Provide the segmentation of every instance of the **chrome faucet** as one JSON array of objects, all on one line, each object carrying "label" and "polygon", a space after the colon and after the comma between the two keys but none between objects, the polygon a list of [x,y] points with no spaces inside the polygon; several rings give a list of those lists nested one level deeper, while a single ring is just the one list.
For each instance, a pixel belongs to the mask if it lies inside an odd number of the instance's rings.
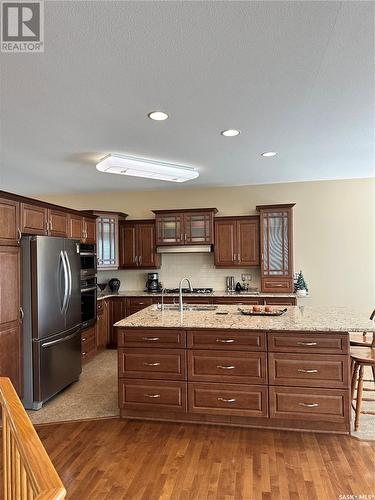
[{"label": "chrome faucet", "polygon": [[164,309],[164,293],[166,292],[166,288],[164,287],[163,286],[161,293],[161,310],[163,313]]},{"label": "chrome faucet", "polygon": [[183,295],[182,289],[182,285],[184,281],[187,281],[190,291],[192,292],[193,290],[190,280],[186,277],[182,278],[179,284],[179,310],[181,314],[183,311],[183,302],[182,293]]}]

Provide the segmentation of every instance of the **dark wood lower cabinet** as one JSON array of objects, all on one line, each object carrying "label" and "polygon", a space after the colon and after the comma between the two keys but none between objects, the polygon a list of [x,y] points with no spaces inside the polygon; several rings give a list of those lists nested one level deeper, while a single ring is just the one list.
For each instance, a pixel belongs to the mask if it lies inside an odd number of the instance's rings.
[{"label": "dark wood lower cabinet", "polygon": [[277,332],[206,329],[130,328],[119,328],[119,404],[121,416],[125,418],[149,419],[297,430],[309,430],[340,433],[350,433],[349,371],[348,334],[336,333]]},{"label": "dark wood lower cabinet", "polygon": [[189,411],[193,413],[223,415],[243,416],[264,417],[268,417],[268,392],[267,387],[257,386],[237,385],[217,383],[218,384],[188,383],[188,405]]},{"label": "dark wood lower cabinet", "polygon": [[22,391],[21,344],[21,337],[20,326],[16,325],[17,326],[6,326],[0,327],[0,377],[9,377],[17,392],[21,397]]},{"label": "dark wood lower cabinet", "polygon": [[97,311],[96,334],[96,344],[98,349],[105,348],[109,343],[108,315],[108,299],[102,299],[97,301]]},{"label": "dark wood lower cabinet", "polygon": [[127,314],[126,299],[125,297],[111,297],[108,303],[108,329],[109,347],[113,348],[117,348],[117,338],[118,330],[113,325],[118,321],[125,318]]},{"label": "dark wood lower cabinet", "polygon": [[270,416],[274,418],[301,420],[310,420],[326,422],[348,422],[350,406],[349,403],[349,390],[338,390],[284,387],[270,387],[269,397],[270,401]]},{"label": "dark wood lower cabinet", "polygon": [[0,246],[0,376],[9,377],[16,389],[19,395],[21,395],[22,389],[22,377],[21,373],[22,359],[21,332],[22,329],[21,318],[22,313],[20,307],[21,280],[20,267],[20,248],[15,246]]},{"label": "dark wood lower cabinet", "polygon": [[160,411],[171,411],[181,413],[185,413],[187,409],[187,386],[186,382],[181,382],[158,380],[159,381],[143,380],[120,380],[119,385],[119,405],[121,409],[130,409]]},{"label": "dark wood lower cabinet", "polygon": [[95,356],[97,351],[96,342],[96,332],[95,325],[93,325],[81,332],[81,347],[82,363],[85,363],[91,360]]}]

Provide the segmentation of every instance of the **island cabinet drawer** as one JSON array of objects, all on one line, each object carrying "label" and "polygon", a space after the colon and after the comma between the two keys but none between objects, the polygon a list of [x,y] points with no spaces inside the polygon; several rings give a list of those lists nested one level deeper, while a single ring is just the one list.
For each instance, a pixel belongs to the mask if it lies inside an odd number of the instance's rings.
[{"label": "island cabinet drawer", "polygon": [[223,382],[249,384],[267,384],[267,354],[263,352],[222,352],[218,351],[214,352],[205,350],[192,350],[188,352],[188,381],[215,382]]},{"label": "island cabinet drawer", "polygon": [[171,380],[186,380],[186,358],[184,350],[162,349],[145,349],[127,348],[125,349],[119,348],[119,377],[132,378],[141,378]]},{"label": "island cabinet drawer", "polygon": [[265,351],[266,349],[265,332],[257,331],[250,331],[246,330],[242,331],[236,330],[203,330],[192,330],[187,332],[187,343],[189,348],[206,349],[215,349],[231,351],[239,350],[246,351]]},{"label": "island cabinet drawer", "polygon": [[230,415],[235,416],[268,417],[268,395],[267,387],[246,385],[190,383],[188,385],[188,406],[189,412],[205,414]]},{"label": "island cabinet drawer", "polygon": [[118,340],[120,347],[146,347],[153,346],[165,348],[184,348],[186,345],[186,330],[140,329],[119,329]]},{"label": "island cabinet drawer", "polygon": [[346,334],[342,334],[334,333],[330,334],[318,333],[319,334],[309,333],[304,334],[302,333],[284,332],[286,333],[268,333],[268,350],[274,352],[294,352],[309,353],[336,354],[347,354],[349,349],[349,336]]},{"label": "island cabinet drawer", "polygon": [[152,410],[150,409],[178,412],[186,412],[187,400],[187,384],[183,382],[162,381],[164,382],[144,380],[119,380],[119,405],[121,409]]},{"label": "island cabinet drawer", "polygon": [[269,387],[270,415],[273,418],[307,420],[315,420],[337,422],[349,421],[349,390],[303,388]]},{"label": "island cabinet drawer", "polygon": [[349,386],[349,356],[331,355],[269,353],[268,356],[269,381],[270,385],[300,386],[336,388],[344,388]]}]

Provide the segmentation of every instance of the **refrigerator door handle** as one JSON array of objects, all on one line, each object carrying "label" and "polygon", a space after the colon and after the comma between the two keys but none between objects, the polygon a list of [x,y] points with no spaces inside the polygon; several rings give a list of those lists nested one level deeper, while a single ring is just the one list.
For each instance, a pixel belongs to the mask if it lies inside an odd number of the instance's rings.
[{"label": "refrigerator door handle", "polygon": [[64,275],[64,294],[62,308],[62,312],[65,312],[67,307],[68,297],[69,284],[68,269],[67,264],[65,258],[64,252],[60,250],[60,256],[63,267]]},{"label": "refrigerator door handle", "polygon": [[77,331],[70,335],[66,337],[61,338],[53,341],[47,342],[41,344],[41,347],[44,348],[61,343],[71,339],[76,336],[79,332],[79,330],[77,330]]},{"label": "refrigerator door handle", "polygon": [[71,299],[72,291],[72,276],[71,267],[68,255],[66,250],[64,250],[64,253],[68,271],[68,295],[67,299],[66,310],[67,310]]}]

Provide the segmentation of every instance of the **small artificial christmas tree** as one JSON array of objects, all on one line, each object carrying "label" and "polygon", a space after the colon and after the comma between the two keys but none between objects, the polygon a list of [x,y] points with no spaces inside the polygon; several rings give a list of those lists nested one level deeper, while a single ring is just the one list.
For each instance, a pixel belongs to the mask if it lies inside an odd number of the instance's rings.
[{"label": "small artificial christmas tree", "polygon": [[296,292],[300,290],[306,290],[306,292],[308,292],[308,288],[304,278],[303,275],[302,271],[300,271],[298,275],[297,280],[295,286],[295,290]]}]

